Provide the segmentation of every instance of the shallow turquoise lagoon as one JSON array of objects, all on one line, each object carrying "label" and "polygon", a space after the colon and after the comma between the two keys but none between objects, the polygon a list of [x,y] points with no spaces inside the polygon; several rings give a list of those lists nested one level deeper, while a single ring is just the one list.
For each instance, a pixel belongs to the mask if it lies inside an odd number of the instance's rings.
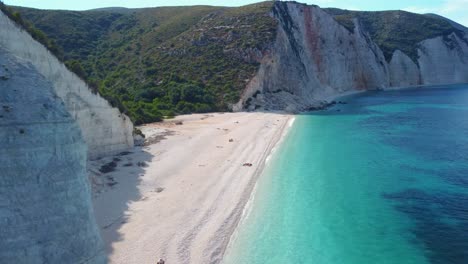
[{"label": "shallow turquoise lagoon", "polygon": [[225,264],[303,263],[330,264],[365,264],[370,263],[421,264],[425,263],[448,264],[467,264],[468,258],[468,85],[422,88],[397,91],[368,93],[343,99],[348,104],[339,104],[325,111],[298,116],[288,135],[269,161],[263,174],[259,180],[251,203],[246,210],[246,215],[233,237],[225,257]]}]

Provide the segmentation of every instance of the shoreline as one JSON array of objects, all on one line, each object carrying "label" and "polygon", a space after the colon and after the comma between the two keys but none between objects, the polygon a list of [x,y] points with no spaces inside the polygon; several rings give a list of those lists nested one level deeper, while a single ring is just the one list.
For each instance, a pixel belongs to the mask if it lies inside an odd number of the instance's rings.
[{"label": "shoreline", "polygon": [[[257,181],[270,157],[285,138],[295,119],[294,115],[278,113],[245,112],[237,113],[200,114],[181,116],[161,123],[149,124],[140,128],[154,143],[148,146],[133,148],[130,153],[123,156],[108,157],[91,163],[88,170],[96,174],[92,177],[92,181],[95,192],[93,204],[97,219],[109,258],[109,263],[155,263],[160,257],[169,263],[221,263],[232,237],[243,217],[249,201],[254,195],[254,191]],[[115,169],[107,173],[99,173],[100,168],[115,161]]]},{"label": "shoreline", "polygon": [[253,175],[251,185],[245,189],[246,194],[240,202],[241,211],[239,215],[236,216],[236,223],[230,231],[229,238],[226,244],[222,246],[223,248],[221,260],[220,262],[222,262],[231,242],[233,237],[242,224],[243,220],[247,218],[249,214],[252,209],[253,202],[255,198],[255,193],[257,186],[258,180],[264,171],[272,155],[274,155],[277,150],[283,142],[289,131],[293,125],[295,121],[296,117],[292,116],[283,126],[278,132],[279,134],[277,138],[272,139],[272,144],[265,151],[263,161],[261,165],[255,173],[255,175]]},{"label": "shoreline", "polygon": [[392,87],[383,89],[382,91],[396,91],[416,89],[425,88],[429,89],[434,88],[440,88],[447,89],[451,86],[468,85],[468,83],[451,83],[449,84],[432,84],[418,85],[408,86]]}]

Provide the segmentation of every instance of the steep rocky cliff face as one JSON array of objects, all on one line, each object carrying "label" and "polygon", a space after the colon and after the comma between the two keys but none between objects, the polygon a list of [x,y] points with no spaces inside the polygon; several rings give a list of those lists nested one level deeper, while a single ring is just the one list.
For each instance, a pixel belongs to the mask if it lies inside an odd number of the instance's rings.
[{"label": "steep rocky cliff face", "polygon": [[421,78],[421,84],[437,84],[460,83],[468,83],[468,42],[465,38],[461,38],[455,34],[450,34],[449,36],[443,37],[442,36],[422,41],[418,50],[419,58],[418,60]]},{"label": "steep rocky cliff face", "polygon": [[397,49],[393,51],[390,61],[387,61],[380,46],[376,44],[371,35],[358,18],[349,19],[346,24],[339,23],[336,17],[316,6],[310,6],[293,2],[275,2],[271,15],[279,21],[276,40],[267,56],[263,58],[259,71],[247,86],[241,100],[234,108],[235,110],[248,109],[271,109],[295,111],[307,110],[322,105],[324,101],[344,93],[353,91],[382,89],[418,85],[461,83],[468,82],[468,42],[462,31],[456,30],[450,34],[424,40],[407,49],[417,49],[417,62],[410,58],[411,54],[407,54]]},{"label": "steep rocky cliff face", "polygon": [[56,95],[52,82],[48,80],[29,62],[19,58],[3,48],[0,48],[0,205],[0,263],[106,263],[102,244],[92,211],[90,190],[86,174],[86,145],[82,138],[80,130],[64,105],[62,100]]},{"label": "steep rocky cliff face", "polygon": [[[424,15],[401,11],[388,11],[372,12],[343,10],[332,8],[324,9],[295,2],[267,1],[237,8],[196,6],[135,9],[122,11],[104,10],[78,12],[41,10],[25,8],[15,8],[60,46],[69,65],[76,60],[84,66],[83,75],[99,84],[99,91],[110,100],[119,103],[136,123],[145,123],[158,120],[163,116],[195,112],[226,111],[234,104],[233,110],[256,109],[301,111],[323,105],[325,100],[347,92],[408,86],[468,82],[467,59],[468,28],[436,15]],[[90,25],[96,25],[95,29],[88,33]],[[77,45],[85,40],[90,45]],[[62,27],[54,27],[58,23],[62,23]]]},{"label": "steep rocky cliff face", "polygon": [[396,50],[393,55],[391,60],[389,64],[390,80],[390,85],[395,87],[399,87],[412,86],[421,84],[420,72],[418,66],[404,53],[399,50]]},{"label": "steep rocky cliff face", "polygon": [[357,23],[355,33],[352,33],[338,23],[328,14],[316,6],[310,6],[294,3],[276,3],[273,9],[273,14],[279,21],[276,41],[270,55],[265,58],[256,77],[249,85],[244,96],[244,107],[252,109],[263,107],[269,109],[303,110],[316,105],[322,100],[336,94],[358,89],[375,89],[384,88],[388,83],[388,70],[383,54],[366,33],[362,31]]},{"label": "steep rocky cliff face", "polygon": [[112,154],[119,152],[133,146],[133,126],[128,117],[120,113],[118,109],[111,107],[108,102],[96,94],[92,93],[85,83],[73,73],[72,73],[43,46],[31,38],[29,34],[19,28],[0,11],[0,47],[6,50],[12,54],[29,62],[53,85],[54,91],[63,101],[67,110],[79,126],[84,139],[88,147],[88,155],[91,159],[105,155]]}]

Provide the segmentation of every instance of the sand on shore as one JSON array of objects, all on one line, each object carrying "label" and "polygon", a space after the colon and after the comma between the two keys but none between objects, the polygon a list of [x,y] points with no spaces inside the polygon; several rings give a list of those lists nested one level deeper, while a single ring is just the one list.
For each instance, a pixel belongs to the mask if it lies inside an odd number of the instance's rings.
[{"label": "sand on shore", "polygon": [[[266,158],[286,131],[294,116],[274,113],[226,113],[224,114],[201,114],[182,116],[170,121],[143,126],[142,131],[150,137],[153,144],[143,147],[136,147],[128,153],[91,162],[89,166],[90,172],[95,173],[93,184],[95,188],[94,205],[97,221],[107,248],[110,263],[140,264],[155,263],[161,257],[168,263],[220,263],[231,235],[238,223],[258,176],[263,169]],[[252,166],[243,166],[250,162]]]}]

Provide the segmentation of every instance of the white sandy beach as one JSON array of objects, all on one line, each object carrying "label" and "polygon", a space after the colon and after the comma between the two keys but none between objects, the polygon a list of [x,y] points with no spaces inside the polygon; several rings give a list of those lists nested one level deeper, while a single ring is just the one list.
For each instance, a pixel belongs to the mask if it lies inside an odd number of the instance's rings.
[{"label": "white sandy beach", "polygon": [[[240,218],[244,205],[248,200],[258,175],[262,170],[266,159],[275,145],[287,131],[288,124],[294,116],[272,113],[227,113],[223,114],[202,114],[182,116],[166,122],[147,125],[140,129],[149,136],[153,135],[156,142],[148,146],[135,148],[127,155],[114,157],[117,165],[114,171],[101,174],[93,184],[99,192],[95,194],[94,205],[98,223],[108,252],[110,263],[141,264],[155,264],[159,258],[163,258],[167,264],[203,263],[220,263],[230,237]],[[96,173],[101,166],[112,161],[112,157],[91,162],[90,169]],[[183,125],[175,125],[177,121],[182,121]],[[242,166],[250,162],[252,166]]]}]

